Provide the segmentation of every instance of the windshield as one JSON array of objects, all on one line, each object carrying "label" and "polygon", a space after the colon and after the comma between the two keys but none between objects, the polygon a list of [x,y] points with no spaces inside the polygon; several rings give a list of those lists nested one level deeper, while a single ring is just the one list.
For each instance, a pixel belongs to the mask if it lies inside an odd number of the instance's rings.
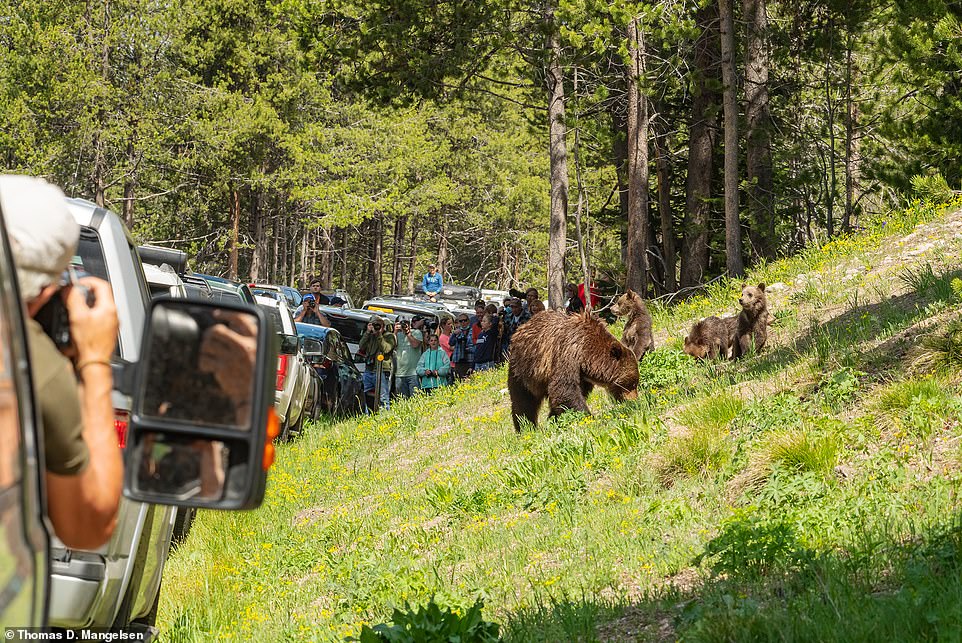
[{"label": "windshield", "polygon": [[328,314],[328,318],[333,328],[339,332],[343,340],[350,343],[359,343],[360,339],[366,328],[367,322]]}]

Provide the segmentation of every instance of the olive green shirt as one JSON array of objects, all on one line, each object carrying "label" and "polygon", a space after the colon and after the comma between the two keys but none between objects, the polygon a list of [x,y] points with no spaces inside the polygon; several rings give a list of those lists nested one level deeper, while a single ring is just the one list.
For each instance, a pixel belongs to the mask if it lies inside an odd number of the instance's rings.
[{"label": "olive green shirt", "polygon": [[86,466],[89,460],[88,448],[82,437],[82,420],[77,381],[69,360],[59,352],[53,342],[44,332],[41,326],[34,319],[27,319],[27,331],[33,386],[42,424],[46,469],[52,473],[66,476],[79,474]]}]

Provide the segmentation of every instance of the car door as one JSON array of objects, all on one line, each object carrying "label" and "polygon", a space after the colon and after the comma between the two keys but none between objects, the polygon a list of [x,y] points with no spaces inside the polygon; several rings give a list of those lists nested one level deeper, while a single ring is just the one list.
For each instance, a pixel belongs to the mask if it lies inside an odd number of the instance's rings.
[{"label": "car door", "polygon": [[26,338],[7,240],[0,225],[0,629],[28,626],[38,627],[45,624],[47,610],[49,539],[44,527],[41,497],[41,479],[42,457],[33,408],[33,397],[27,353]]}]

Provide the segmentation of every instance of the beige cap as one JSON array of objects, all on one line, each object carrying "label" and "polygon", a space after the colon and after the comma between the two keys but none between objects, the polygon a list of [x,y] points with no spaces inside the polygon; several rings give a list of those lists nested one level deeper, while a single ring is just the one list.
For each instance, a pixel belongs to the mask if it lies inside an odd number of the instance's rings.
[{"label": "beige cap", "polygon": [[63,192],[58,188],[39,178],[17,175],[0,175],[0,203],[15,262],[22,297],[26,302],[35,298],[45,286],[58,282],[62,273],[68,266],[76,251],[80,231],[78,223],[70,213]]}]

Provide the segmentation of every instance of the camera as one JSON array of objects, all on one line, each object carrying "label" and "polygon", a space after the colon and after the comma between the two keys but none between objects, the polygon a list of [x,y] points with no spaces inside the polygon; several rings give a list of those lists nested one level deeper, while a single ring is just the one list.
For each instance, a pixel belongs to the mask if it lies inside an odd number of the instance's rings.
[{"label": "camera", "polygon": [[[68,313],[62,289],[53,295],[36,314],[35,319],[54,343],[59,350],[63,351],[69,348],[72,343]],[[60,284],[61,288],[71,285],[82,293],[88,307],[93,307],[95,303],[95,296],[93,291],[77,282],[78,277],[72,267],[63,273]]]},{"label": "camera", "polygon": [[401,320],[400,324],[403,331],[405,331],[409,330],[410,326],[410,322],[407,320]]}]

